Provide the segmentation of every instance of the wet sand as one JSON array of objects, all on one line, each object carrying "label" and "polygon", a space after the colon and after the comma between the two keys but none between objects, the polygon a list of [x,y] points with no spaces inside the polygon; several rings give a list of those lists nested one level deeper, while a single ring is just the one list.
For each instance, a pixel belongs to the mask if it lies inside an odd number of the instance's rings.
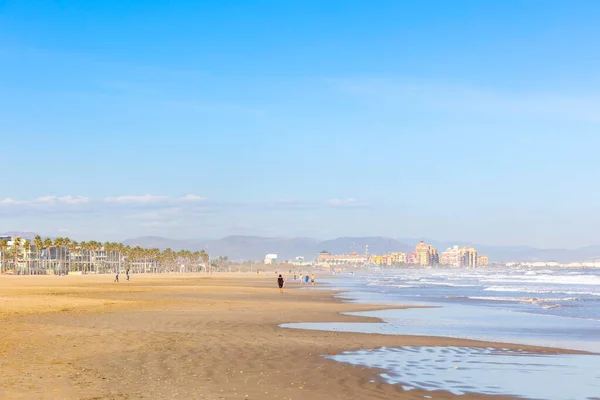
[{"label": "wet sand", "polygon": [[329,291],[309,289],[298,290],[299,284],[289,280],[283,296],[277,289],[275,275],[222,274],[209,275],[132,275],[132,282],[112,283],[112,276],[37,276],[25,277],[0,275],[0,399],[294,399],[423,399],[425,395],[435,399],[476,399],[498,398],[480,395],[457,396],[443,392],[403,391],[400,387],[383,383],[378,371],[327,360],[322,356],[352,350],[386,347],[430,345],[483,347],[496,346],[551,353],[560,351],[549,349],[444,338],[325,332],[278,328],[278,324],[294,322],[369,322],[375,319],[343,315],[339,312],[375,310],[388,307],[342,303]]}]

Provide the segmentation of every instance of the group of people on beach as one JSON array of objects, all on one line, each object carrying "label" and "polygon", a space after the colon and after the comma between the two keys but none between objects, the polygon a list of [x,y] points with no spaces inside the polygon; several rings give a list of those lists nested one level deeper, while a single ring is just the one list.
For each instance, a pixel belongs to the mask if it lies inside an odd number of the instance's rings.
[{"label": "group of people on beach", "polygon": [[[129,281],[130,281],[129,269],[127,269],[126,272],[126,280]],[[117,271],[114,282],[118,283],[119,281],[119,274]]]},{"label": "group of people on beach", "polygon": [[[309,286],[309,283],[314,286],[315,282],[315,276],[313,273],[310,277],[308,274],[302,275],[304,274],[300,274],[300,282],[301,286],[305,284]],[[282,275],[283,274],[279,274],[277,281],[280,291],[280,293],[283,293],[283,289],[284,287],[285,281]],[[294,280],[297,280],[298,276],[294,273]]]}]

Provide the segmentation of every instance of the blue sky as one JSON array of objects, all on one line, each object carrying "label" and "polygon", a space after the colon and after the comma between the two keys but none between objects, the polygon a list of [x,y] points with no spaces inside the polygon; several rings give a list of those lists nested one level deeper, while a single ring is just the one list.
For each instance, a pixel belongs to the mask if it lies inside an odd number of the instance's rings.
[{"label": "blue sky", "polygon": [[600,119],[600,28],[597,23],[600,7],[597,1],[524,0],[520,1],[205,1],[201,2],[141,1],[0,1],[0,154],[4,172],[0,187],[0,231],[27,230],[82,239],[118,240],[141,235],[160,235],[176,238],[211,238],[234,234],[325,237],[348,236],[432,237],[441,240],[468,240],[477,243],[572,247],[600,243],[599,167]]}]

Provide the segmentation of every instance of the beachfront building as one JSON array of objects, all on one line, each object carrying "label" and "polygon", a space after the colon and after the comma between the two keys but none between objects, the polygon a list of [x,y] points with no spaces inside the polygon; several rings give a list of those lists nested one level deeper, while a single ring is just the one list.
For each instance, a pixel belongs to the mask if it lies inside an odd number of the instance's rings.
[{"label": "beachfront building", "polygon": [[406,264],[406,253],[400,252],[393,252],[395,253],[391,253],[391,263],[395,265]]},{"label": "beachfront building", "polygon": [[368,261],[370,264],[374,264],[381,265],[383,261],[383,256],[374,254],[371,254],[368,259]]},{"label": "beachfront building", "polygon": [[475,267],[479,264],[477,264],[478,255],[476,250],[471,246],[472,247],[465,247],[461,248],[461,255],[462,263],[461,265],[465,267]]},{"label": "beachfront building", "polygon": [[461,252],[459,246],[456,245],[451,248],[447,248],[444,252],[441,253],[439,261],[440,265],[449,266],[457,267],[461,266]]},{"label": "beachfront building", "polygon": [[451,248],[447,248],[444,252],[441,253],[439,261],[441,265],[457,267],[467,267],[488,266],[489,261],[487,256],[479,255],[475,249],[472,246],[468,247],[460,247],[455,245]]},{"label": "beachfront building", "polygon": [[331,265],[361,265],[367,263],[369,259],[366,255],[360,255],[357,253],[353,252],[347,255],[333,255],[327,251],[323,251],[318,254],[317,261],[320,264],[325,263]]},{"label": "beachfront building", "polygon": [[267,265],[272,265],[277,263],[277,258],[278,258],[277,254],[267,254],[265,255],[264,264]]},{"label": "beachfront building", "polygon": [[421,241],[416,247],[415,254],[415,264],[423,266],[433,266],[438,265],[439,261],[438,251],[432,246]]},{"label": "beachfront building", "polygon": [[368,261],[370,264],[385,265],[391,266],[392,265],[399,265],[406,264],[406,253],[398,252],[394,252],[389,254],[379,255],[373,254],[369,256]]}]

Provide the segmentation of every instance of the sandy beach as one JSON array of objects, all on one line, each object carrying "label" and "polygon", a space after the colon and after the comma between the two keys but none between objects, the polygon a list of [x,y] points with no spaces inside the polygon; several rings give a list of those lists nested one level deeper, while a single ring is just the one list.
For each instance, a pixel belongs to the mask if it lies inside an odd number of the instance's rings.
[{"label": "sandy beach", "polygon": [[[456,396],[442,392],[403,391],[400,387],[384,383],[377,371],[327,360],[322,356],[350,350],[411,345],[474,346],[488,347],[493,344],[458,339],[310,331],[279,328],[277,324],[295,322],[374,321],[368,318],[339,315],[340,312],[376,310],[383,306],[349,304],[333,298],[334,292],[314,289],[298,290],[299,284],[290,280],[282,296],[276,286],[276,275],[222,274],[209,275],[133,275],[131,282],[112,283],[113,276],[0,276],[0,399],[202,399],[408,399],[491,398],[483,395]],[[502,345],[506,347],[554,353],[558,350],[520,346]]]}]

